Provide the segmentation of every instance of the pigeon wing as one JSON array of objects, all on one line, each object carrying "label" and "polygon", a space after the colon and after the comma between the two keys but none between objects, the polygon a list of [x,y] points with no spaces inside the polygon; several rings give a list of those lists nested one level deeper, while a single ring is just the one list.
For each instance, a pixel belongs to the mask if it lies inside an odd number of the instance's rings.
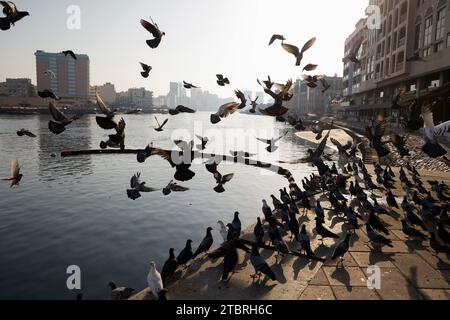
[{"label": "pigeon wing", "polygon": [[13,178],[17,178],[20,172],[20,168],[18,160],[12,160],[11,163],[11,177]]},{"label": "pigeon wing", "polygon": [[50,102],[49,105],[49,109],[50,113],[54,119],[56,121],[60,122],[64,122],[68,120],[68,118],[59,110],[57,108],[53,102]]},{"label": "pigeon wing", "polygon": [[316,41],[316,38],[314,37],[312,38],[305,43],[301,51],[301,53],[303,53],[312,47]]},{"label": "pigeon wing", "polygon": [[98,90],[97,89],[95,93],[96,95],[96,99],[97,105],[102,112],[107,115],[111,113],[111,111],[106,105],[101,98],[98,92]]},{"label": "pigeon wing", "polygon": [[143,19],[140,20],[141,25],[155,37],[160,37],[160,30],[153,24]]}]

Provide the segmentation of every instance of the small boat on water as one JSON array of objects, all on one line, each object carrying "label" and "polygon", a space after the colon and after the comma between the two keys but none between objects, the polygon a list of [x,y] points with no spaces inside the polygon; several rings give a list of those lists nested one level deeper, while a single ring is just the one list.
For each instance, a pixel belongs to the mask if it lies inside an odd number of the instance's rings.
[{"label": "small boat on water", "polygon": [[126,111],[125,114],[138,114],[142,112],[142,109],[131,109],[133,110]]}]

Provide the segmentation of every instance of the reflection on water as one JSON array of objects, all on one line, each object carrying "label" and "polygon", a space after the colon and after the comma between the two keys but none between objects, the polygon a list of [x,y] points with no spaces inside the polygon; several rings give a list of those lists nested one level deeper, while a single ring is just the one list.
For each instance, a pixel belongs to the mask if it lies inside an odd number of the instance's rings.
[{"label": "reflection on water", "polygon": [[66,150],[83,150],[91,148],[91,117],[83,117],[70,125],[65,133],[58,135],[52,134],[48,129],[47,124],[49,117],[45,115],[39,115],[39,121],[40,125],[37,133],[39,141],[38,157],[39,161],[39,178],[43,181],[52,181],[56,180],[62,182],[71,182],[78,181],[82,175],[92,175],[92,162],[90,156],[85,156],[75,157],[70,159],[66,158],[60,158],[61,151]]},{"label": "reflection on water", "polygon": [[[146,276],[150,261],[155,260],[159,269],[167,258],[168,248],[174,247],[178,253],[184,246],[186,239],[191,238],[196,246],[203,237],[207,226],[215,227],[214,235],[216,245],[221,237],[217,231],[217,220],[231,220],[234,211],[239,211],[243,226],[249,226],[261,212],[261,200],[288,184],[283,177],[241,164],[222,163],[218,169],[224,174],[233,172],[236,176],[226,186],[226,193],[218,194],[212,190],[217,185],[211,174],[200,163],[191,167],[196,173],[195,179],[181,184],[191,189],[184,193],[173,193],[166,197],[160,192],[145,194],[136,201],[128,200],[126,193],[131,176],[139,171],[147,185],[162,189],[172,178],[174,171],[166,161],[152,157],[143,164],[137,163],[134,155],[106,155],[59,158],[59,151],[66,150],[98,148],[98,143],[110,133],[97,127],[94,116],[87,116],[71,124],[63,134],[56,136],[47,130],[48,116],[0,116],[0,176],[8,176],[10,159],[18,158],[25,176],[19,188],[10,189],[8,183],[0,183],[0,298],[34,298],[73,299],[77,293],[66,289],[66,270],[69,265],[79,265],[82,271],[82,291],[85,299],[104,299],[109,297],[108,281],[112,281],[140,289],[146,286]],[[271,162],[271,156],[264,151],[265,145],[255,142],[256,136],[269,139],[271,133],[286,129],[283,123],[276,123],[271,118],[236,114],[213,127],[209,122],[209,113],[198,113],[193,115],[185,114],[170,118],[164,132],[156,133],[153,128],[156,122],[152,115],[126,115],[126,145],[131,148],[142,148],[151,142],[162,148],[175,148],[171,139],[186,135],[211,135],[215,131],[217,137],[205,152],[227,153],[232,146],[223,146],[223,131],[229,132],[233,140],[243,144],[235,147],[245,150],[256,148],[259,160]],[[277,157],[286,160],[304,157],[306,147],[291,131],[280,143]],[[305,165],[286,167],[298,177],[310,174],[311,168]],[[34,139],[17,137],[15,131],[25,127],[40,136]],[[57,157],[50,157],[55,152]]]}]

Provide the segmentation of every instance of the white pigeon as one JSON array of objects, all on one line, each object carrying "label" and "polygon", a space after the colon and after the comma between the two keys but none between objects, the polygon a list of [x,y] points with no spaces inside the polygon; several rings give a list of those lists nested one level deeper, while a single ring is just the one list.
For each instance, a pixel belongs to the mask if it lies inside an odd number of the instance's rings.
[{"label": "white pigeon", "polygon": [[56,74],[51,70],[50,69],[45,71],[44,70],[44,74],[52,78],[56,78]]},{"label": "white pigeon", "polygon": [[148,286],[153,295],[157,298],[159,296],[159,292],[163,289],[163,284],[162,279],[160,274],[156,268],[156,266],[155,262],[151,262],[150,265],[150,270],[148,274],[147,279]]},{"label": "white pigeon", "polygon": [[220,231],[219,231],[224,241],[227,241],[228,235],[228,229],[225,225],[223,221],[220,220],[216,223],[218,223],[220,227]]}]

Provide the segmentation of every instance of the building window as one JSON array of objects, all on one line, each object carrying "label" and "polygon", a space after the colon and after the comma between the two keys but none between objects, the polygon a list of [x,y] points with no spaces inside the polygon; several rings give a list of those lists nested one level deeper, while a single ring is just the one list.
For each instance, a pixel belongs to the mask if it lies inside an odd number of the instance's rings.
[{"label": "building window", "polygon": [[436,36],[436,41],[441,40],[444,38],[445,34],[445,26],[446,12],[446,8],[443,8],[438,11],[437,16]]},{"label": "building window", "polygon": [[421,24],[417,24],[415,28],[415,34],[414,47],[414,51],[418,51],[416,50],[420,49],[421,43]]},{"label": "building window", "polygon": [[432,30],[433,24],[432,25],[433,17],[431,16],[425,20],[424,39],[424,49],[423,56],[426,57],[430,55],[431,53],[432,34]]}]

